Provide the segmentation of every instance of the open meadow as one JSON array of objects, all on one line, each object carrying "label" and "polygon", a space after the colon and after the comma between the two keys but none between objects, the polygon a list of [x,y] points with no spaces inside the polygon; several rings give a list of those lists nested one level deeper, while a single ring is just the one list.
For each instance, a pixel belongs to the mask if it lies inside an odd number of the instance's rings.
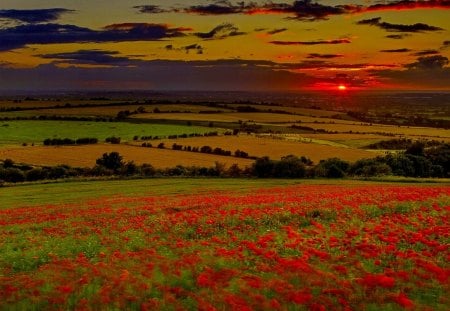
[{"label": "open meadow", "polygon": [[222,179],[148,179],[129,181],[100,181],[30,185],[0,188],[0,310],[43,309],[94,309],[101,305],[103,309],[154,310],[364,310],[447,310],[450,275],[448,245],[450,190],[448,184],[414,184],[316,180],[311,181]]}]

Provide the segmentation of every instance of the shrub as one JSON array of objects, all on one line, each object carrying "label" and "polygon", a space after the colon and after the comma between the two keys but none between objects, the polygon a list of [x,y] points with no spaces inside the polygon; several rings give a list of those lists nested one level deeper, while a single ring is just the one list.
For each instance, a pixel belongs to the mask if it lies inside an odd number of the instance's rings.
[{"label": "shrub", "polygon": [[123,157],[117,152],[112,152],[110,153],[104,153],[102,157],[96,160],[96,164],[103,167],[107,169],[110,169],[116,172],[117,171],[122,167],[124,166],[123,159]]}]

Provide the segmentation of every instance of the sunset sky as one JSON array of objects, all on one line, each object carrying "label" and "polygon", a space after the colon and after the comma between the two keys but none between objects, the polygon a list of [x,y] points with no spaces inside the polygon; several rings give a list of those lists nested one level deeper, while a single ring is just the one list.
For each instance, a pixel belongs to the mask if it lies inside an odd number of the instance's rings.
[{"label": "sunset sky", "polygon": [[450,0],[436,1],[359,1],[355,0],[323,1],[263,1],[103,0],[94,1],[80,0],[1,0],[0,5],[0,91],[22,90],[35,91],[68,90],[250,90],[254,91],[279,90],[320,90],[333,89],[343,85],[350,89],[376,90],[381,89],[433,89],[450,90]]}]

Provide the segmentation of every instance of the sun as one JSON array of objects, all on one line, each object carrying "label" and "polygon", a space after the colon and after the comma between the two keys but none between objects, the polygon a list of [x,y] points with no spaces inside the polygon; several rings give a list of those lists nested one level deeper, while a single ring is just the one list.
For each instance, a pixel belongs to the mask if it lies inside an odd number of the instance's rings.
[{"label": "sun", "polygon": [[340,91],[344,91],[348,89],[347,88],[346,86],[341,84],[341,85],[338,86],[338,90]]}]

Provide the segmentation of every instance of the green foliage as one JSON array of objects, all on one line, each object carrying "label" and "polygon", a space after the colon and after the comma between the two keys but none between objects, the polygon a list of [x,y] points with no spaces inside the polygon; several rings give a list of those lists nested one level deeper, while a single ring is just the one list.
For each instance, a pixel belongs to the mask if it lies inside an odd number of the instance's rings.
[{"label": "green foliage", "polygon": [[112,171],[117,171],[124,166],[123,157],[117,152],[113,152],[109,153],[104,153],[101,158],[100,158],[96,160],[96,164],[102,166],[107,169],[114,170]]},{"label": "green foliage", "polygon": [[315,172],[316,172],[316,176],[322,177],[333,178],[340,178],[344,177],[347,173],[350,167],[350,164],[346,161],[344,161],[338,158],[331,158],[326,160],[322,160],[316,167]]}]

